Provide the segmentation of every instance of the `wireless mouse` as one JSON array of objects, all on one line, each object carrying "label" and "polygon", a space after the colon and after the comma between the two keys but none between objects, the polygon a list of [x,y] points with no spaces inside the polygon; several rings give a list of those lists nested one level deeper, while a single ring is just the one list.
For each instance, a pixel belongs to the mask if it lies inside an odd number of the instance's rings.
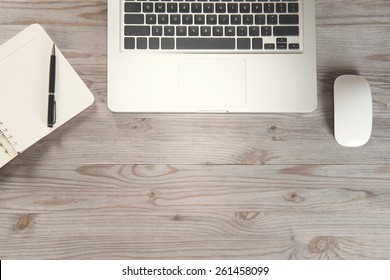
[{"label": "wireless mouse", "polygon": [[335,123],[334,127],[336,140],[340,145],[348,147],[358,147],[367,143],[370,138],[372,130],[372,121],[373,117],[372,112],[372,95],[370,86],[366,79],[360,76],[352,75],[344,75],[337,78],[334,84],[334,117]]}]

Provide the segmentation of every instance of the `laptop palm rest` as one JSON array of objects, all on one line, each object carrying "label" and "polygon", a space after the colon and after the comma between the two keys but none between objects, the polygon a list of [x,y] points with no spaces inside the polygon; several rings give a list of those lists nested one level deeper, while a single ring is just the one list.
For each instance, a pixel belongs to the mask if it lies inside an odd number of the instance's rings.
[{"label": "laptop palm rest", "polygon": [[194,107],[199,110],[216,109],[222,109],[232,107],[242,107],[246,106],[246,63],[245,59],[231,59],[198,58],[194,59],[179,59],[179,105],[185,107]]}]

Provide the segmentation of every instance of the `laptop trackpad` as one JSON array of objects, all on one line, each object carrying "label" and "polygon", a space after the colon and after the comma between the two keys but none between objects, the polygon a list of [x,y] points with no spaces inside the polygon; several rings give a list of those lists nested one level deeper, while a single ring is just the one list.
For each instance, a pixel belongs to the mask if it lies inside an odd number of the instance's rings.
[{"label": "laptop trackpad", "polygon": [[198,59],[183,59],[179,60],[179,102],[180,106],[191,107],[198,107],[200,110],[210,108],[216,108],[241,107],[246,106],[246,64],[245,59]]}]

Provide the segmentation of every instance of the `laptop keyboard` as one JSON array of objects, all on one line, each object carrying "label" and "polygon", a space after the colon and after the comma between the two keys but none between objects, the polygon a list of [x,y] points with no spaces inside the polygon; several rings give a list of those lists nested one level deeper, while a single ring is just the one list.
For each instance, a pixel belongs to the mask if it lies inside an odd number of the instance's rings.
[{"label": "laptop keyboard", "polygon": [[302,0],[237,0],[208,0],[199,1],[191,0],[156,1],[134,0],[123,0],[123,51],[138,51],[142,50],[166,52],[215,52],[232,53],[236,52],[261,53],[293,53],[302,52]]}]

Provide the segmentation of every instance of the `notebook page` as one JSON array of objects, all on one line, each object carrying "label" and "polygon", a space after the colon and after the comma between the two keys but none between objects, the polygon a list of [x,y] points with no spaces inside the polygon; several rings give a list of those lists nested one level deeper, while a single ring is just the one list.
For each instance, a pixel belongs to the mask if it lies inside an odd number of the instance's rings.
[{"label": "notebook page", "polygon": [[16,142],[15,150],[20,153],[76,115],[93,103],[93,96],[89,90],[58,49],[56,49],[57,60],[56,73],[56,101],[57,121],[54,128],[47,128],[48,93],[50,56],[53,43],[44,30],[38,25],[32,25],[24,31],[26,40],[15,47],[15,51],[5,57],[0,56],[0,75],[1,79],[0,88],[0,118]]}]

